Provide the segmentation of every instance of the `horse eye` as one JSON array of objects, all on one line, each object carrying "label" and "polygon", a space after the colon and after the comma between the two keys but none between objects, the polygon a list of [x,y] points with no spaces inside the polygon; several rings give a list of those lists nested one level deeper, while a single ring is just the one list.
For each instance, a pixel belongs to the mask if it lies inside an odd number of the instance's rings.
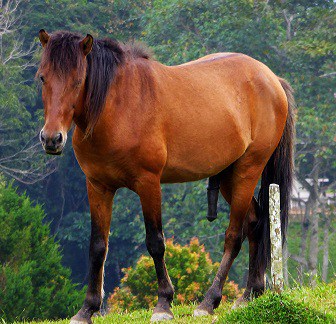
[{"label": "horse eye", "polygon": [[40,79],[40,80],[42,84],[45,83],[45,80],[43,76],[41,74]]}]

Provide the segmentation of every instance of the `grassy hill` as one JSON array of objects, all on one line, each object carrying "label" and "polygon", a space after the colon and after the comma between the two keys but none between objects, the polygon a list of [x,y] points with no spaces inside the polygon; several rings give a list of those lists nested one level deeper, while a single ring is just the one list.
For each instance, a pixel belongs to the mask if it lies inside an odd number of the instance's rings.
[{"label": "grassy hill", "polygon": [[[200,323],[204,324],[211,323],[274,323],[336,323],[336,282],[329,284],[320,284],[314,288],[301,287],[285,291],[281,296],[268,292],[263,296],[250,303],[247,307],[232,311],[231,310],[232,303],[223,303],[215,313],[215,315],[201,318],[196,318],[192,317],[192,313],[196,305],[180,306],[173,307],[173,312],[176,319],[168,323]],[[104,324],[111,323],[116,324],[137,323],[135,324],[149,323],[152,311],[142,310],[126,314],[110,314],[103,317],[94,317],[94,324]],[[62,324],[68,323],[68,319],[59,321],[47,321],[38,323],[47,323]]]}]

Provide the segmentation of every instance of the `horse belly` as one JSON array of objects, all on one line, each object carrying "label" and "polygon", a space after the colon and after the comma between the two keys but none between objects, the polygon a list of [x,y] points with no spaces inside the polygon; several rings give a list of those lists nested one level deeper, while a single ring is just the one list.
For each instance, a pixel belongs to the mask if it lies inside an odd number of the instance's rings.
[{"label": "horse belly", "polygon": [[188,140],[184,139],[173,145],[168,145],[167,160],[161,179],[162,183],[169,183],[195,181],[217,174],[226,168],[244,154],[248,145],[240,136],[226,136],[226,132],[221,130],[222,136],[217,136],[216,132],[207,133],[200,137],[196,134]]}]

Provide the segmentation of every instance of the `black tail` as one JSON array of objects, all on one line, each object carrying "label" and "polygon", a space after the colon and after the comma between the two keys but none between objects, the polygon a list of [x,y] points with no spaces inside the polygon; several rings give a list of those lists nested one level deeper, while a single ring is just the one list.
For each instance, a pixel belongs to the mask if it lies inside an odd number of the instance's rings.
[{"label": "black tail", "polygon": [[289,208],[294,168],[293,157],[295,130],[295,126],[294,115],[295,103],[293,95],[293,90],[290,85],[286,80],[279,78],[279,80],[286,94],[288,102],[288,113],[286,123],[283,134],[278,146],[268,162],[262,174],[261,187],[258,198],[258,202],[260,207],[259,212],[259,231],[261,238],[260,243],[260,247],[258,250],[258,261],[261,267],[269,266],[270,258],[270,238],[269,215],[269,184],[274,183],[279,184],[280,192],[281,224],[283,244],[285,241]]}]

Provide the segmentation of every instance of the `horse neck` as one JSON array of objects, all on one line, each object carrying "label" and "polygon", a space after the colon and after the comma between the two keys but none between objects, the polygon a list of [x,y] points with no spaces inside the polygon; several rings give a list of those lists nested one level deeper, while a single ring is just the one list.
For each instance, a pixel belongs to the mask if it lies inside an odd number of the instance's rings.
[{"label": "horse neck", "polygon": [[[149,68],[150,62],[145,60],[138,60],[136,61],[132,60],[119,67],[108,91],[106,103],[101,115],[100,118],[104,118],[104,116],[108,111],[109,115],[113,114],[113,110],[119,106],[123,106],[122,110],[126,109],[130,110],[135,109],[141,104],[140,100],[142,91],[142,95],[152,96],[151,92],[154,87],[153,84],[153,79]],[[84,103],[86,96],[85,86],[81,89],[76,106],[76,112],[74,117],[74,121],[77,127],[85,134],[87,123],[87,118],[84,107]],[[139,100],[134,100],[135,96]],[[133,95],[129,96],[131,92]]]}]

